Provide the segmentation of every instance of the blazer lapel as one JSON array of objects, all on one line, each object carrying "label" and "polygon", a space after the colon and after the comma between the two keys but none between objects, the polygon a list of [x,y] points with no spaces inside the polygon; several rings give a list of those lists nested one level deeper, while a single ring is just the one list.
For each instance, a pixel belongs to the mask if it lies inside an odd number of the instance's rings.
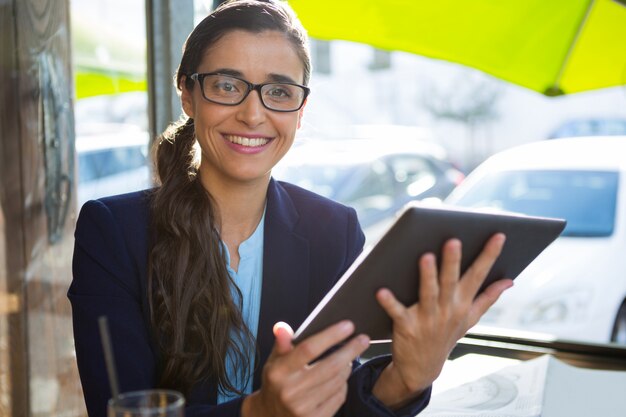
[{"label": "blazer lapel", "polygon": [[294,227],[299,219],[299,215],[290,196],[279,183],[272,178],[268,187],[265,226],[263,265],[263,276],[259,322],[257,334],[257,345],[261,356],[257,359],[254,377],[254,388],[259,388],[262,367],[270,353],[274,343],[273,326],[277,321],[284,321],[295,328],[305,319],[309,309],[308,300],[310,274],[309,263],[309,246],[308,241],[294,232]]}]

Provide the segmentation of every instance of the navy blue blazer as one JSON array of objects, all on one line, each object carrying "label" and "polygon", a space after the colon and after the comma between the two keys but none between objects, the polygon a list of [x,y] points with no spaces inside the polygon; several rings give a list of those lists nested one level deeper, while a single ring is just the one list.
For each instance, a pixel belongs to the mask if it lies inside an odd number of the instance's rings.
[{"label": "navy blue blazer", "polygon": [[[88,412],[91,417],[106,417],[106,403],[111,395],[100,339],[97,320],[103,315],[108,317],[121,392],[156,387],[158,382],[159,353],[151,335],[147,298],[147,269],[150,190],[88,201],[82,208],[76,225],[73,264],[73,279],[68,294],[72,307],[75,344],[78,367]],[[277,321],[288,322],[295,330],[363,249],[364,237],[354,210],[295,186],[271,180],[268,189],[265,222],[263,280],[257,340],[260,359],[254,378],[254,390],[259,388],[262,367],[271,351],[274,340],[272,328]],[[347,400],[337,416],[414,416],[428,404],[428,392],[398,414],[394,414],[371,394],[371,389],[378,375],[389,361],[389,356],[370,360],[356,369],[350,379]],[[216,407],[216,385],[208,378],[196,385],[187,397],[186,416],[240,416],[242,397]]]}]

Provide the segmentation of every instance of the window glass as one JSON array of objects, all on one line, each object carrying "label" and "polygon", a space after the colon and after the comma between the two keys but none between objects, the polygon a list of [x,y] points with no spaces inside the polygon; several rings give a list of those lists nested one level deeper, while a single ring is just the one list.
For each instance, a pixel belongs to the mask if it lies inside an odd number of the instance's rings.
[{"label": "window glass", "polygon": [[194,0],[194,18],[195,24],[199,23],[203,18],[207,16],[210,12],[212,10],[219,4],[220,0]]},{"label": "window glass", "polygon": [[72,40],[76,98],[75,103],[77,182],[77,202],[80,207],[86,200],[148,188],[151,184],[148,153],[148,116],[147,109],[145,0],[114,1],[102,0],[71,2]]},{"label": "window glass", "polygon": [[[384,52],[384,65],[372,65],[372,57],[382,56],[374,46],[339,40],[324,39],[323,63],[313,62],[309,96],[294,146],[272,174],[275,178],[293,183],[356,208],[368,245],[375,243],[408,201],[463,205],[566,218],[569,224],[561,237],[525,271],[503,302],[490,310],[488,323],[505,329],[538,332],[562,339],[591,342],[626,344],[626,235],[624,171],[624,149],[608,152],[600,136],[611,135],[626,143],[626,96],[623,88],[608,88],[551,98],[458,64],[397,51]],[[523,155],[507,172],[490,173],[460,201],[447,200],[451,192],[472,181],[469,176],[491,156],[531,143],[561,143],[559,138],[589,136],[588,142],[598,139],[576,157],[568,148],[544,161],[540,153]],[[217,2],[210,0],[196,0],[196,22],[205,17]],[[544,162],[530,171],[516,168],[540,159]],[[312,59],[318,58],[318,45]]]}]

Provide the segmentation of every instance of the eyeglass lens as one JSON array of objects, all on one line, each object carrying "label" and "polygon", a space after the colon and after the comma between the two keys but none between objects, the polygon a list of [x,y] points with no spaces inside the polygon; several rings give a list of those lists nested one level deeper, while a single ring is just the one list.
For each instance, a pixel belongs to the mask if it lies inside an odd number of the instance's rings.
[{"label": "eyeglass lens", "polygon": [[[233,105],[241,103],[249,93],[250,87],[245,81],[232,77],[216,74],[205,75],[203,80],[202,87],[205,98],[209,100],[220,104]],[[298,109],[301,106],[305,96],[305,91],[301,86],[281,83],[270,83],[261,85],[260,96],[263,103],[267,108],[283,111],[289,111]]]}]

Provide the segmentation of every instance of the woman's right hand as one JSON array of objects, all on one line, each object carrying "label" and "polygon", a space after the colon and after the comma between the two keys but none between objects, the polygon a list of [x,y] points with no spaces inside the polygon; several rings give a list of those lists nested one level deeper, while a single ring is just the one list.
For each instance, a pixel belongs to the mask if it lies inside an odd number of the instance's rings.
[{"label": "woman's right hand", "polygon": [[292,344],[293,332],[286,323],[278,323],[274,326],[275,346],[264,367],[261,388],[246,398],[242,406],[242,417],[318,417],[333,416],[345,401],[347,390],[347,381],[352,371],[352,362],[369,347],[369,338],[363,334],[355,337],[331,354],[311,364],[317,358],[329,349],[345,339],[353,333],[354,327],[351,322],[345,321],[336,324],[304,340],[295,346]]}]

